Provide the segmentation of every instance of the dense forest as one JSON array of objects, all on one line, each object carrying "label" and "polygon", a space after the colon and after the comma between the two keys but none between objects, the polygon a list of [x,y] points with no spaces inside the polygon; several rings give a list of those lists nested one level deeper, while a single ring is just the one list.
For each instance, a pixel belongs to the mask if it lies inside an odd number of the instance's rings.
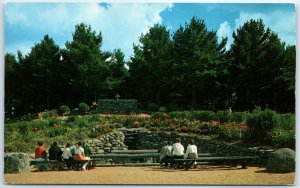
[{"label": "dense forest", "polygon": [[133,44],[134,53],[129,60],[125,60],[125,55],[119,48],[111,52],[102,50],[103,38],[101,31],[97,32],[88,25],[82,23],[75,26],[72,41],[67,41],[64,49],[60,48],[50,36],[45,35],[43,39],[32,47],[30,52],[26,55],[20,52],[16,55],[8,53],[5,56],[5,110],[7,114],[14,107],[15,116],[57,108],[62,105],[67,105],[71,108],[76,108],[81,101],[89,105],[101,98],[114,98],[118,92],[122,99],[138,99],[141,109],[146,109],[149,104],[164,106],[169,110],[218,110],[227,109],[230,105],[234,111],[250,111],[256,107],[268,108],[281,112],[295,112],[295,78],[296,50],[295,46],[286,45],[275,32],[265,26],[262,20],[250,20],[233,32],[233,42],[227,51],[225,47],[227,42],[226,38],[219,40],[215,31],[209,31],[204,21],[194,17],[187,23],[171,34],[166,26],[157,24],[149,28],[147,33],[141,34],[138,44]]}]

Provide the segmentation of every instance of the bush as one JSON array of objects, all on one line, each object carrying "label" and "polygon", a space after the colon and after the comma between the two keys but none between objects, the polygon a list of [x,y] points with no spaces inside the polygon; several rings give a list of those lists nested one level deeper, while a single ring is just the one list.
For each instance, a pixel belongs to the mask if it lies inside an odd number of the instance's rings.
[{"label": "bush", "polygon": [[49,126],[49,121],[47,120],[35,120],[37,121],[33,121],[32,124],[34,130],[43,130],[48,128]]},{"label": "bush", "polygon": [[57,110],[54,109],[50,111],[40,112],[38,116],[39,116],[39,118],[43,119],[47,119],[57,117],[58,113],[57,114]]},{"label": "bush", "polygon": [[153,112],[157,112],[159,110],[159,106],[157,104],[150,102],[149,104],[148,102],[147,110]]},{"label": "bush", "polygon": [[61,120],[56,118],[54,119],[49,120],[49,125],[55,127],[59,126],[61,124]]},{"label": "bush", "polygon": [[154,112],[156,113],[152,113],[151,116],[152,118],[156,118],[157,119],[158,118],[163,119],[168,117],[167,113],[159,112]]},{"label": "bush", "polygon": [[238,124],[232,123],[228,123],[230,124],[225,124],[221,125],[216,128],[216,132],[219,136],[221,138],[227,141],[238,140],[244,138],[246,133],[246,130],[242,129]]},{"label": "bush", "polygon": [[196,120],[204,121],[208,122],[214,120],[215,116],[215,113],[212,111],[193,111],[192,114],[193,119],[198,119]]},{"label": "bush", "polygon": [[250,116],[251,114],[248,112],[234,112],[230,115],[232,115],[231,117],[231,121],[239,123],[239,122],[243,122],[247,121],[247,120]]},{"label": "bush", "polygon": [[295,137],[296,135],[295,130],[287,130],[273,129],[269,134],[270,140],[271,138],[271,143],[274,147],[281,148],[286,147],[288,148],[295,149]]},{"label": "bush", "polygon": [[175,112],[170,112],[169,114],[170,118],[185,119],[191,119],[192,117],[192,113],[188,111],[173,111]]},{"label": "bush", "polygon": [[165,106],[161,106],[159,109],[159,112],[166,112],[167,110]]},{"label": "bush", "polygon": [[294,115],[290,113],[286,114],[281,114],[280,117],[280,128],[284,130],[295,130],[295,115]]},{"label": "bush", "polygon": [[86,118],[80,117],[74,117],[74,119],[72,118],[68,121],[67,119],[67,121],[71,127],[72,126],[85,127],[89,126],[90,123],[89,122]]},{"label": "bush", "polygon": [[216,114],[216,120],[220,122],[220,123],[231,122],[232,120],[232,114],[230,112],[226,111],[218,111]]},{"label": "bush", "polygon": [[279,117],[276,113],[275,111],[270,110],[266,109],[268,110],[262,111],[258,110],[249,117],[247,121],[249,128],[250,137],[253,138],[257,139],[258,142],[262,142],[267,141],[267,137],[268,133],[269,132],[273,129],[279,126],[280,120],[279,122]]},{"label": "bush", "polygon": [[86,103],[82,102],[78,105],[79,112],[80,111],[82,113],[87,113],[89,111],[89,107]]},{"label": "bush", "polygon": [[68,106],[64,105],[63,105],[59,107],[58,111],[59,115],[65,115],[63,116],[68,115],[70,114],[70,108]]}]

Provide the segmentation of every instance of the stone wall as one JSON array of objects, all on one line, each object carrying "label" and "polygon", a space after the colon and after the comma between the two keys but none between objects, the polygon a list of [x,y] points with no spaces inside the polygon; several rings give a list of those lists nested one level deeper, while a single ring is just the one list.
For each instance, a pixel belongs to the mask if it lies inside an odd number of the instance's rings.
[{"label": "stone wall", "polygon": [[124,144],[124,140],[125,136],[123,132],[119,131],[114,131],[110,133],[102,136],[99,138],[90,140],[86,140],[87,145],[90,147],[92,153],[95,154],[106,153],[110,153],[112,149],[113,150],[126,150],[128,147]]},{"label": "stone wall", "polygon": [[113,99],[99,99],[98,101],[97,110],[99,113],[114,114],[124,114],[137,113],[138,111],[138,103],[136,99],[117,99],[119,100]]},{"label": "stone wall", "polygon": [[22,153],[6,153],[4,157],[4,173],[15,173],[28,172],[30,171],[30,167],[29,162],[30,157],[28,154]]}]

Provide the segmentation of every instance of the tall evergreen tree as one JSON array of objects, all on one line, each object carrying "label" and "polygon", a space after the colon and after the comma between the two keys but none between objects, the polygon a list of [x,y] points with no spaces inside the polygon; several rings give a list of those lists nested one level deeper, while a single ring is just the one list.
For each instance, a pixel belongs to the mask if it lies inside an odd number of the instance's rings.
[{"label": "tall evergreen tree", "polygon": [[131,60],[129,64],[129,71],[131,78],[131,87],[135,89],[133,89],[137,98],[144,101],[153,102],[160,104],[166,103],[166,100],[168,100],[169,88],[169,80],[171,64],[171,44],[169,32],[164,25],[155,24],[146,34],[142,34],[139,40],[140,43],[138,45],[134,45],[134,55]]},{"label": "tall evergreen tree", "polygon": [[186,23],[185,27],[180,27],[175,33],[173,37],[174,58],[173,77],[174,83],[178,86],[177,89],[178,94],[182,99],[182,105],[191,105],[194,107],[198,106],[207,107],[212,107],[216,105],[219,91],[218,76],[222,72],[218,67],[222,64],[225,50],[226,38],[221,41],[221,43],[218,43],[216,32],[208,30],[203,20],[193,17],[188,24]]},{"label": "tall evergreen tree", "polygon": [[230,66],[231,74],[231,84],[236,92],[237,100],[235,105],[238,110],[250,110],[257,106],[266,107],[274,109],[278,109],[278,96],[282,94],[277,92],[280,86],[279,82],[275,81],[280,77],[280,68],[285,64],[285,44],[281,42],[277,34],[271,31],[269,28],[265,29],[265,25],[261,19],[257,20],[250,19],[252,20],[248,21],[233,34],[234,41],[231,47],[231,53],[232,61]]},{"label": "tall evergreen tree", "polygon": [[22,54],[18,54],[19,58],[20,68],[20,81],[20,87],[18,88],[19,94],[19,98],[23,101],[23,105],[29,108],[28,110],[35,112],[44,110],[44,109],[56,107],[55,105],[56,101],[53,96],[57,91],[55,88],[57,88],[58,80],[56,80],[56,74],[54,70],[57,65],[58,65],[60,56],[59,51],[59,47],[55,44],[54,40],[47,35],[45,35],[43,39],[40,43],[34,45],[31,50],[29,54],[24,57],[23,58]]},{"label": "tall evergreen tree", "polygon": [[97,99],[100,92],[106,89],[104,84],[105,80],[108,75],[108,67],[105,63],[103,52],[101,52],[102,40],[102,35],[100,31],[97,35],[95,31],[92,31],[91,27],[82,23],[75,26],[75,31],[73,34],[73,40],[70,42],[66,42],[66,48],[63,52],[63,56],[65,60],[66,65],[68,69],[69,84],[73,95],[72,100],[77,102],[82,101],[89,103]]}]

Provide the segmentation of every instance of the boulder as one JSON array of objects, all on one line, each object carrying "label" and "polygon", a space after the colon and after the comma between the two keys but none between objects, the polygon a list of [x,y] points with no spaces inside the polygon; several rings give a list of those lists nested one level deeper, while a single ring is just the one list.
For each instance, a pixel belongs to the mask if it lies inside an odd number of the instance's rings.
[{"label": "boulder", "polygon": [[270,153],[268,160],[266,169],[268,172],[279,173],[295,172],[295,151],[292,150],[288,148],[284,148],[277,150],[274,152]]},{"label": "boulder", "polygon": [[22,153],[6,153],[4,157],[4,173],[14,173],[29,172],[30,170],[30,157],[28,154]]}]

